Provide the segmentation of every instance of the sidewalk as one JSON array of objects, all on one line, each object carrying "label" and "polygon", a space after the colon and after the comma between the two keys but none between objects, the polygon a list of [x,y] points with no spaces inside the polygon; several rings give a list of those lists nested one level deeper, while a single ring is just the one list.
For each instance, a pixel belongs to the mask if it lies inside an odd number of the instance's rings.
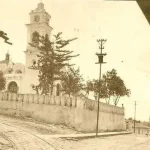
[{"label": "sidewalk", "polygon": [[[96,133],[85,133],[81,134],[66,134],[60,135],[62,134],[49,135],[49,138],[68,138],[66,139],[73,138],[91,138],[96,137]],[[98,137],[105,137],[110,136],[121,135],[132,134],[132,132],[122,131],[124,132],[108,132],[98,133]]]}]

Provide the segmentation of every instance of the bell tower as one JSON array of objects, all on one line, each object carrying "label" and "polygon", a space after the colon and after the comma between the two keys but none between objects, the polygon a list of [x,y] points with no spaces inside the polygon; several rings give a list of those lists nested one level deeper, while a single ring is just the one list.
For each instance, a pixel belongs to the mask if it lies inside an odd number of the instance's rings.
[{"label": "bell tower", "polygon": [[[26,57],[25,68],[25,74],[24,85],[26,85],[26,88],[29,93],[31,93],[31,88],[29,91],[29,86],[32,84],[35,84],[36,86],[38,79],[38,71],[31,69],[28,68],[32,66],[32,65],[37,63],[37,58],[38,60],[37,54],[39,54],[39,50],[35,47],[34,47],[29,44],[36,44],[37,38],[39,38],[39,36],[44,36],[47,34],[49,37],[50,39],[52,28],[49,24],[50,24],[50,20],[51,16],[46,11],[42,2],[40,2],[39,4],[38,2],[37,8],[33,10],[29,13],[30,17],[30,23],[25,25],[27,26],[27,48],[25,52]],[[27,82],[29,82],[28,84],[27,86]],[[29,84],[30,82],[30,85]]]},{"label": "bell tower", "polygon": [[36,31],[39,35],[44,36],[47,34],[48,34],[49,38],[52,30],[52,28],[49,24],[51,16],[46,12],[44,8],[44,4],[41,2],[36,6],[38,7],[34,10],[33,10],[29,13],[30,17],[30,24],[25,25],[27,26],[28,33],[27,34],[27,49],[30,49],[29,43],[32,43],[33,41],[33,35]]},{"label": "bell tower", "polygon": [[32,65],[32,62],[36,60],[37,58],[37,54],[39,53],[38,49],[30,45],[30,44],[34,44],[37,39],[40,36],[45,36],[47,34],[50,38],[51,34],[52,28],[49,24],[51,16],[46,12],[44,8],[44,4],[41,2],[40,2],[35,10],[33,10],[29,13],[30,17],[30,24],[26,24],[27,28],[27,50],[25,51],[26,57],[26,69]]}]

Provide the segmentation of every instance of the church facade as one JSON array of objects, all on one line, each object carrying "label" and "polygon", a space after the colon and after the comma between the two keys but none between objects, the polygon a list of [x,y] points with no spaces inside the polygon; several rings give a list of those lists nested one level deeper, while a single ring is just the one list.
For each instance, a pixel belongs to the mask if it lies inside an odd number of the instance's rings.
[{"label": "church facade", "polygon": [[[4,74],[6,78],[6,91],[11,91],[24,94],[34,94],[35,92],[33,89],[33,85],[37,85],[38,83],[38,70],[34,70],[29,68],[30,67],[34,64],[32,63],[36,64],[38,58],[37,57],[38,52],[39,54],[39,50],[28,43],[34,43],[34,34],[37,33],[41,36],[45,36],[47,34],[50,38],[51,36],[52,27],[49,24],[50,19],[51,17],[46,11],[44,8],[44,4],[42,2],[38,4],[36,9],[31,11],[29,15],[30,15],[30,23],[28,24],[26,24],[27,30],[27,48],[25,52],[26,62],[25,60],[25,65],[24,65],[20,63],[13,63],[8,53],[7,52],[5,60],[1,61],[0,62],[0,70],[3,71]],[[54,89],[54,93],[56,91],[55,87]]]}]

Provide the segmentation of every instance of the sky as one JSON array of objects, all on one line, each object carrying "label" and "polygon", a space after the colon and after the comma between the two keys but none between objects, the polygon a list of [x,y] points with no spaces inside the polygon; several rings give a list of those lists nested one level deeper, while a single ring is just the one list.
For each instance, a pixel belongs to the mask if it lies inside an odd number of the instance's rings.
[{"label": "sky", "polygon": [[[99,66],[95,64],[97,60],[96,52],[99,52],[97,40],[101,38],[107,39],[105,46],[104,53],[106,52],[105,60],[107,63],[102,66],[102,73],[112,69],[116,69],[119,75],[124,81],[127,88],[131,89],[132,94],[129,98],[125,97],[120,99],[119,106],[123,103],[125,108],[125,114],[126,118],[133,117],[134,113],[134,101],[137,101],[137,114],[136,116],[137,120],[148,121],[150,116],[150,58],[149,60],[150,52],[150,27],[144,15],[135,1],[113,1],[91,0],[43,0],[46,10],[51,16],[50,24],[53,28],[52,34],[63,32],[63,38],[71,38],[78,37],[78,39],[69,45],[69,49],[74,51],[75,54],[81,54],[78,58],[73,59],[72,63],[76,63],[77,68],[79,65],[81,73],[85,79],[98,79],[99,73]],[[27,44],[27,29],[25,25],[29,23],[29,13],[36,8],[40,0],[0,0],[0,30],[5,31],[13,44],[12,46],[5,44],[1,38],[0,41],[0,58],[1,60],[5,58],[5,53],[9,51],[11,55],[13,62],[20,62],[25,64],[25,56],[24,51],[26,51]]]}]

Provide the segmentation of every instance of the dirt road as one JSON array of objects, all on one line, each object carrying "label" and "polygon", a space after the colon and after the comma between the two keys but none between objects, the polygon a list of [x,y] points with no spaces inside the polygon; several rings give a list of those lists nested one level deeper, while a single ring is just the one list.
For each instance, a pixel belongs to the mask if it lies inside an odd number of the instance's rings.
[{"label": "dirt road", "polygon": [[12,118],[4,116],[0,116],[0,150],[39,150],[92,150],[150,150],[150,137],[133,135],[123,135],[107,137],[85,139],[63,138],[55,137],[55,138],[51,135],[58,134],[76,134],[77,132],[72,129],[68,128],[64,126],[53,125],[41,123],[38,123],[32,120],[22,119]]}]

